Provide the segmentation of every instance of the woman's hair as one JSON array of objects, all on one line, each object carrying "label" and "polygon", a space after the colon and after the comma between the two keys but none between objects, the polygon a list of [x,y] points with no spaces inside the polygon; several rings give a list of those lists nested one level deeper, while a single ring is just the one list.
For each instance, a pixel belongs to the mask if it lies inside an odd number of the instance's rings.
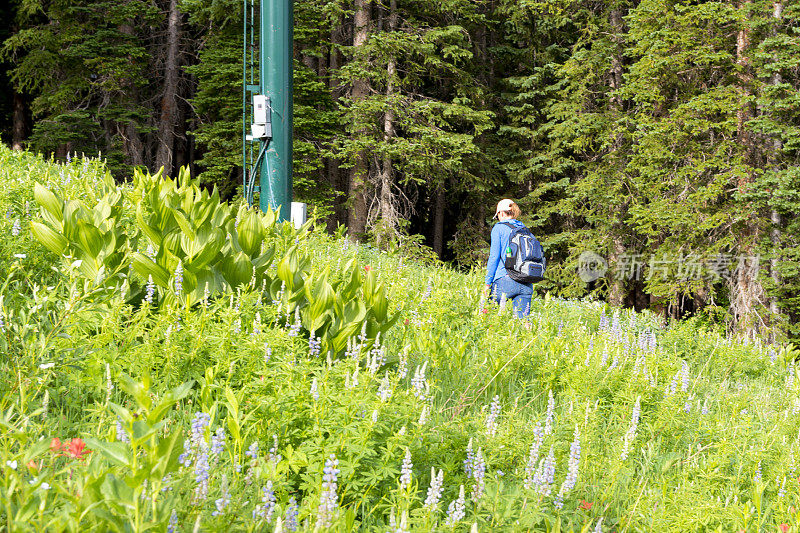
[{"label": "woman's hair", "polygon": [[512,201],[510,205],[510,209],[503,211],[512,217],[512,218],[517,219],[520,217],[521,213],[520,207],[514,202]]}]

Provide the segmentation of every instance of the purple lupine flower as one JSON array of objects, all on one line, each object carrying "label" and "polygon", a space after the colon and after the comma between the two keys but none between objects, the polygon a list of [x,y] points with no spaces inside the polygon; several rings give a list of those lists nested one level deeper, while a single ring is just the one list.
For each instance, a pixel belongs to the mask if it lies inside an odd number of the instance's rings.
[{"label": "purple lupine flower", "polygon": [[496,435],[498,425],[497,424],[497,419],[501,410],[500,399],[499,395],[496,395],[494,398],[490,407],[490,411],[486,419],[485,425],[488,435],[492,437]]},{"label": "purple lupine flower", "polygon": [[537,470],[533,477],[533,484],[537,493],[543,496],[548,496],[551,494],[552,486],[555,480],[555,467],[556,467],[553,449],[551,446],[548,456],[541,461]]},{"label": "purple lupine flower", "polygon": [[689,387],[689,367],[687,361],[682,361],[681,374],[681,389],[683,392],[687,392]]},{"label": "purple lupine flower", "polygon": [[533,485],[533,479],[536,472],[537,464],[539,460],[539,451],[543,442],[544,434],[541,424],[538,422],[534,429],[534,440],[531,446],[528,459],[526,466],[526,476],[524,482],[524,487],[529,490]]},{"label": "purple lupine flower", "polygon": [[461,484],[458,498],[450,503],[448,507],[447,516],[445,522],[445,527],[453,527],[465,517],[465,493],[464,486]]},{"label": "purple lupine flower", "polygon": [[762,481],[761,462],[759,460],[753,480],[753,483],[758,483]]},{"label": "purple lupine flower", "polygon": [[259,451],[259,445],[257,441],[254,441],[249,447],[247,451],[245,452],[245,456],[249,457],[252,460],[257,460]]},{"label": "purple lupine flower", "polygon": [[385,375],[380,384],[377,394],[380,399],[382,403],[387,401],[392,395],[392,390],[391,385],[389,380],[388,371],[386,371]]},{"label": "purple lupine flower", "polygon": [[261,316],[259,312],[256,312],[253,320],[251,336],[256,337],[261,333]]},{"label": "purple lupine flower", "polygon": [[398,377],[403,380],[408,374],[408,354],[406,350],[404,350],[400,353],[399,357],[398,372]]},{"label": "purple lupine flower", "polygon": [[475,481],[472,488],[471,498],[475,503],[482,497],[485,491],[485,483],[484,479],[485,477],[486,465],[481,448],[479,447],[475,457],[475,463],[473,468],[472,475]]},{"label": "purple lupine flower", "polygon": [[323,474],[322,493],[321,493],[316,524],[316,528],[326,528],[330,527],[332,522],[338,515],[337,477],[340,471],[337,467],[339,463],[335,455],[331,454],[324,467]]},{"label": "purple lupine flower", "polygon": [[212,435],[211,444],[211,453],[215,455],[219,455],[223,452],[226,441],[226,436],[224,428],[218,427],[214,435]]},{"label": "purple lupine flower", "polygon": [[554,416],[555,402],[552,392],[552,390],[549,390],[548,402],[544,428],[544,435],[548,435],[552,433],[552,424]]},{"label": "purple lupine flower", "polygon": [[313,330],[309,336],[309,357],[315,357],[319,355],[321,350],[321,339],[315,336],[315,332]]},{"label": "purple lupine flower", "polygon": [[18,218],[13,222],[11,232],[12,236],[19,236],[21,232],[21,224],[19,219]]},{"label": "purple lupine flower", "polygon": [[176,298],[180,299],[182,294],[183,286],[183,265],[180,259],[174,273],[174,279],[173,281]]},{"label": "purple lupine flower", "polygon": [[268,460],[276,465],[282,460],[282,456],[278,452],[278,439],[277,435],[273,435],[273,446],[269,449],[268,454]]},{"label": "purple lupine flower", "polygon": [[611,331],[613,338],[619,342],[622,334],[622,330],[619,317],[619,313],[615,312],[613,316],[612,322]]},{"label": "purple lupine flower", "polygon": [[272,350],[268,343],[265,343],[264,348],[264,360],[265,366],[270,361],[272,354]]},{"label": "purple lupine flower", "polygon": [[266,521],[266,523],[270,523],[275,509],[276,502],[276,498],[273,487],[273,481],[268,480],[262,490],[262,495],[261,504],[256,506],[253,512],[253,518],[259,517]]},{"label": "purple lupine flower", "polygon": [[291,497],[288,504],[284,517],[284,522],[283,527],[287,530],[291,532],[296,532],[299,526],[297,519],[299,512],[299,507],[294,497]]},{"label": "purple lupine flower", "polygon": [[208,452],[204,445],[200,450],[198,454],[194,469],[195,482],[197,483],[195,490],[195,498],[200,501],[206,500],[208,494],[209,476],[209,471],[210,467],[209,463]]},{"label": "purple lupine flower", "polygon": [[593,533],[602,533],[602,527],[603,517],[601,517],[598,521],[593,531]]},{"label": "purple lupine flower", "polygon": [[216,510],[212,512],[212,516],[219,516],[223,514],[226,507],[230,504],[231,498],[228,487],[227,476],[223,473],[221,480],[221,497],[215,500],[215,504]]},{"label": "purple lupine flower", "polygon": [[431,467],[431,479],[430,486],[427,492],[427,496],[424,505],[430,512],[435,512],[438,507],[443,489],[443,471],[441,468],[437,476],[435,468]]},{"label": "purple lupine flower", "polygon": [[632,413],[631,426],[623,438],[623,450],[620,457],[623,461],[628,457],[631,444],[635,438],[639,420],[640,412],[640,397],[637,397]]},{"label": "purple lupine flower", "polygon": [[426,373],[427,361],[425,361],[421,367],[417,366],[411,382],[414,394],[416,397],[424,400],[426,395],[425,392],[427,387]]},{"label": "purple lupine flower", "polygon": [[429,406],[425,404],[422,408],[418,422],[418,425],[423,426],[427,424],[428,420],[429,410]]},{"label": "purple lupine flower", "polygon": [[423,293],[420,301],[422,302],[426,300],[431,294],[432,290],[432,281],[429,277],[428,282],[425,290]]},{"label": "purple lupine flower", "polygon": [[579,427],[576,425],[574,433],[574,438],[570,448],[570,453],[568,461],[568,473],[560,489],[559,494],[560,500],[563,505],[563,496],[570,492],[574,487],[577,481],[579,470],[581,451]]},{"label": "purple lupine flower", "polygon": [[130,438],[123,426],[121,419],[117,418],[116,425],[116,439],[123,443],[130,444]]},{"label": "purple lupine flower", "polygon": [[195,416],[191,424],[191,434],[190,436],[193,447],[200,447],[201,443],[205,444],[205,431],[210,423],[210,415],[202,412],[196,412]]},{"label": "purple lupine flower", "polygon": [[172,474],[167,474],[167,475],[163,477],[161,481],[163,486],[161,490],[161,492],[165,493],[171,491],[172,491],[172,487],[170,485],[172,482]]},{"label": "purple lupine flower", "polygon": [[470,438],[466,451],[466,458],[463,463],[465,472],[467,476],[471,476],[472,474],[475,458],[473,451],[473,440],[474,439]]},{"label": "purple lupine flower", "polygon": [[167,533],[177,533],[177,529],[178,517],[175,509],[172,509],[171,515],[169,521],[167,529]]},{"label": "purple lupine flower", "polygon": [[181,454],[178,459],[179,464],[185,467],[189,467],[191,464],[192,449],[190,440],[184,440],[184,453]]},{"label": "purple lupine flower", "polygon": [[[290,327],[290,331],[288,332],[288,336],[295,337],[299,334],[301,328],[300,309],[298,305],[295,309],[295,319],[294,323]],[[287,318],[288,321],[288,315]]]},{"label": "purple lupine flower", "polygon": [[4,316],[1,308],[0,311],[0,332],[4,332],[5,330]]},{"label": "purple lupine flower", "polygon": [[148,281],[146,285],[146,290],[145,301],[150,305],[152,305],[154,301],[155,288],[155,284],[151,275],[148,276]]},{"label": "purple lupine flower", "polygon": [[[785,483],[786,485],[786,477],[784,476],[780,485],[780,487],[778,493],[778,497],[780,498],[784,498],[786,494]],[[776,486],[777,484],[777,478],[776,480]]]},{"label": "purple lupine flower", "polygon": [[605,312],[605,310],[603,310],[599,321],[599,326],[598,326],[600,330],[605,330],[608,326],[608,318]]},{"label": "purple lupine flower", "polygon": [[400,486],[401,490],[408,488],[410,486],[412,477],[412,469],[413,467],[411,453],[409,448],[406,448],[405,456],[401,467]]},{"label": "purple lupine flower", "polygon": [[313,397],[315,401],[319,401],[319,397],[318,388],[317,377],[313,378],[312,383],[310,389],[310,393],[312,397]]}]

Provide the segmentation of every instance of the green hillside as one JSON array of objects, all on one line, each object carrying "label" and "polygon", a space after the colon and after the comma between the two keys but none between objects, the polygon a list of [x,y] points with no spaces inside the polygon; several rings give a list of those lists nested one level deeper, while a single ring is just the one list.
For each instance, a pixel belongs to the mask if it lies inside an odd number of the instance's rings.
[{"label": "green hillside", "polygon": [[610,308],[601,302],[535,298],[528,321],[481,301],[482,273],[463,274],[444,267],[416,264],[399,250],[388,253],[328,234],[311,223],[299,230],[275,223],[273,217],[220,203],[183,174],[177,182],[139,174],[126,186],[113,185],[100,161],[78,158],[63,166],[0,148],[0,338],[0,530],[9,531],[704,531],[797,531],[800,523],[797,463],[800,399],[793,349],[740,343],[694,321],[666,323],[654,315]]}]

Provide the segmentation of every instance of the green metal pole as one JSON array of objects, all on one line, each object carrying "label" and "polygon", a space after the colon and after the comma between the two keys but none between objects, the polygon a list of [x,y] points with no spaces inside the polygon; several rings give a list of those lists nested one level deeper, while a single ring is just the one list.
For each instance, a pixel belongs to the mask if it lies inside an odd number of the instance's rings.
[{"label": "green metal pole", "polygon": [[293,81],[293,0],[261,0],[260,9],[260,82],[263,93],[270,98],[271,107],[272,139],[260,169],[260,209],[265,212],[269,206],[275,209],[280,206],[279,220],[290,220],[292,196],[292,150],[293,108],[292,103]]}]

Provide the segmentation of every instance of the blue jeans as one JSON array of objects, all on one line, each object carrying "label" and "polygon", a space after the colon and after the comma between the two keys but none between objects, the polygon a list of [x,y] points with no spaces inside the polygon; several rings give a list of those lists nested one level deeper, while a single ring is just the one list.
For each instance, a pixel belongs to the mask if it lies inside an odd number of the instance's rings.
[{"label": "blue jeans", "polygon": [[496,302],[500,303],[504,295],[506,300],[512,300],[515,314],[519,319],[529,315],[533,288],[531,284],[523,284],[513,280],[507,275],[494,281],[491,286],[491,296]]}]

